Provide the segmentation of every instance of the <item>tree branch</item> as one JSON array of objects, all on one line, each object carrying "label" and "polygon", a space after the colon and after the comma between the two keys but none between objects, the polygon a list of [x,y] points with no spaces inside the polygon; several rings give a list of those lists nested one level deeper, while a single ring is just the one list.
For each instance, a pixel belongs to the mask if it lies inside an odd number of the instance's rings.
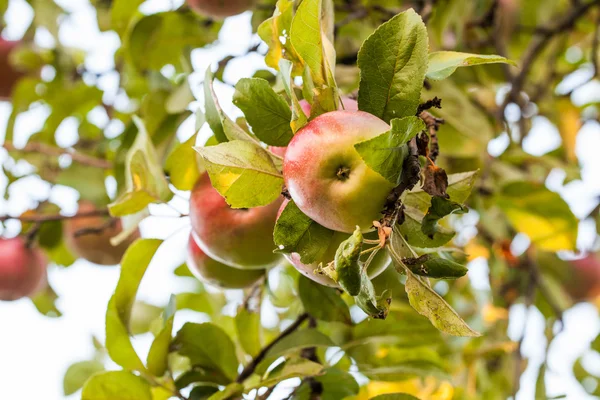
[{"label": "tree branch", "polygon": [[35,153],[56,157],[64,155],[70,156],[73,161],[83,165],[105,169],[109,169],[113,167],[112,163],[106,160],[73,151],[75,150],[64,149],[37,142],[33,142],[27,143],[25,147],[21,148],[16,148],[12,142],[6,142],[2,145],[7,151],[12,152]]},{"label": "tree branch", "polygon": [[246,366],[238,376],[236,380],[237,383],[242,383],[254,372],[256,368],[259,364],[267,355],[270,350],[280,341],[298,329],[303,322],[309,318],[309,313],[303,313],[287,328],[279,334],[279,336],[261,350],[259,354],[252,359],[250,363]]},{"label": "tree branch", "polygon": [[60,214],[44,215],[33,215],[11,216],[7,215],[3,216],[0,216],[0,222],[4,222],[8,220],[18,220],[22,222],[43,223],[43,222],[58,221],[81,218],[100,216],[106,216],[110,214],[107,208],[104,209],[98,209],[90,211],[78,213],[74,215],[69,216]]}]

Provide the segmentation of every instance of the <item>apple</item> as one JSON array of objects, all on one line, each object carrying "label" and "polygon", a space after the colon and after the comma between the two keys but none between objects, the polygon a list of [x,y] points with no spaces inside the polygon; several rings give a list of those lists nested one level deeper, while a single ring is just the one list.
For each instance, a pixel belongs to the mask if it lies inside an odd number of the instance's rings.
[{"label": "apple", "polygon": [[[321,263],[324,266],[334,260],[336,252],[340,244],[351,236],[350,234],[341,232],[334,232],[326,251],[320,259],[310,264],[305,264],[301,261],[298,253],[285,254],[286,259],[302,274],[312,280],[322,285],[333,287],[340,287],[337,283],[327,276],[323,274],[316,273],[315,271]],[[386,250],[380,250],[369,265],[368,273],[370,278],[374,278],[383,272],[390,263],[390,258]],[[277,218],[280,216],[289,200],[285,200],[281,206],[278,213]],[[365,235],[366,238],[374,240],[377,239],[377,234],[373,232]],[[363,262],[367,261],[368,255],[359,258]]]},{"label": "apple", "polygon": [[[123,256],[130,245],[141,236],[138,230],[134,232],[125,240],[115,247],[111,244],[110,239],[122,232],[123,228],[121,220],[108,217],[96,216],[89,217],[73,218],[65,221],[64,226],[64,235],[68,248],[79,257],[98,265],[116,265],[120,263]],[[90,212],[97,209],[95,205],[88,201],[80,201],[79,206],[79,213]],[[98,232],[91,232],[75,237],[76,232],[89,228],[97,228],[102,229]]]},{"label": "apple", "polygon": [[366,165],[354,147],[355,144],[372,138],[389,130],[389,125],[373,115],[360,111],[344,111],[325,113],[315,118],[296,133],[288,146],[283,165],[283,173],[286,185],[290,195],[301,211],[318,223],[332,230],[350,233],[358,226],[364,231],[370,231],[374,220],[379,220],[387,197],[394,185]]},{"label": "apple", "polygon": [[47,262],[46,258],[40,249],[27,247],[25,239],[20,237],[9,239],[0,238],[0,300],[7,301],[11,301],[34,295],[44,288],[47,282]]},{"label": "apple", "polygon": [[243,289],[253,284],[265,275],[265,270],[244,270],[230,267],[213,259],[206,255],[198,245],[192,233],[188,241],[188,260],[187,265],[193,275],[197,277],[200,281],[225,289]]},{"label": "apple", "polygon": [[565,280],[565,287],[568,293],[572,296],[574,300],[581,301],[589,300],[594,298],[600,294],[600,256],[593,254],[589,254],[583,258],[568,261],[572,268]]},{"label": "apple", "polygon": [[278,210],[283,199],[281,197],[269,205],[250,209],[232,209],[225,200],[211,184],[208,174],[204,173],[199,179],[192,191],[190,201],[190,218],[194,233],[200,247],[205,253],[216,260],[229,266],[241,269],[267,269],[280,263],[282,257],[274,252],[276,246],[273,241],[273,232]]},{"label": "apple", "polygon": [[255,4],[256,0],[187,0],[189,7],[193,10],[201,14],[211,17],[220,19],[239,14],[251,8]]},{"label": "apple", "polygon": [[[348,97],[342,97],[340,106],[339,107],[340,110],[353,111],[358,111],[358,105],[357,101]],[[303,99],[299,101],[302,110],[306,116],[310,116],[311,110],[311,105],[308,101]]]},{"label": "apple", "polygon": [[10,98],[14,85],[23,75],[23,73],[14,68],[10,61],[10,54],[20,43],[20,41],[10,41],[0,38],[0,98],[5,100]]}]

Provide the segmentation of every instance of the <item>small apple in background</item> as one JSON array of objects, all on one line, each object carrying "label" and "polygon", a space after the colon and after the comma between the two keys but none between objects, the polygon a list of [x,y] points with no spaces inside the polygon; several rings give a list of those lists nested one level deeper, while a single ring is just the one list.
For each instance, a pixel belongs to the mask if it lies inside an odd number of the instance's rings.
[{"label": "small apple in background", "polygon": [[25,239],[20,237],[9,239],[0,238],[0,300],[7,301],[17,300],[21,298],[34,295],[45,287],[47,280],[47,261],[42,251],[36,248],[28,248]]},{"label": "small apple in background", "polygon": [[568,261],[572,268],[565,280],[565,287],[568,293],[572,296],[574,300],[579,301],[591,300],[600,294],[600,256],[596,254],[587,254],[584,258]]},{"label": "small apple in background", "polygon": [[204,173],[199,179],[191,193],[190,204],[190,218],[195,236],[201,249],[212,258],[229,266],[241,269],[267,269],[280,263],[283,257],[273,252],[277,247],[273,241],[273,232],[278,210],[283,198],[280,198],[266,206],[249,209],[232,209],[221,195],[212,187],[208,174]]},{"label": "small apple in background", "polygon": [[193,10],[204,15],[215,18],[220,19],[239,14],[251,8],[255,4],[256,0],[187,0],[189,7]]},{"label": "small apple in background", "polygon": [[374,221],[379,219],[387,197],[394,185],[366,165],[354,147],[355,144],[372,138],[389,130],[389,125],[373,115],[360,111],[334,111],[316,117],[296,133],[288,146],[283,165],[283,173],[287,189],[300,210],[319,224],[336,231],[352,233],[357,225],[364,231],[370,230]]},{"label": "small apple in background", "polygon": [[253,284],[265,275],[265,270],[243,270],[230,267],[215,260],[206,255],[198,245],[192,233],[188,241],[188,260],[187,264],[191,273],[201,281],[225,289],[243,289]]},{"label": "small apple in background", "polygon": [[14,68],[10,61],[10,54],[20,43],[20,41],[10,41],[0,38],[0,99],[5,100],[10,98],[12,93],[13,88],[18,79],[22,78],[23,73]]},{"label": "small apple in background", "polygon": [[[298,253],[285,254],[286,259],[302,274],[312,280],[322,285],[333,287],[340,287],[337,283],[327,276],[323,274],[319,274],[315,272],[321,263],[324,267],[330,262],[334,260],[336,252],[340,244],[351,236],[350,234],[341,232],[334,232],[326,251],[320,259],[310,264],[303,264]],[[370,278],[374,278],[386,269],[391,260],[387,251],[381,249],[371,262],[368,269],[368,274]],[[289,200],[285,200],[281,206],[277,216],[279,218]],[[377,239],[377,234],[373,232],[371,238],[370,234],[366,234],[365,237],[373,240]],[[360,261],[364,262],[368,259],[368,254],[360,258]]]},{"label": "small apple in background", "polygon": [[[140,237],[140,232],[136,230],[125,240],[115,247],[111,244],[110,239],[122,232],[123,229],[121,220],[108,217],[96,216],[73,218],[65,221],[63,229],[67,245],[74,254],[95,264],[104,265],[116,265],[120,263],[123,256],[130,245]],[[78,213],[92,212],[98,208],[95,205],[88,201],[80,201]],[[76,237],[76,232],[89,228],[96,228],[101,229],[97,232],[92,232],[83,234]]]}]

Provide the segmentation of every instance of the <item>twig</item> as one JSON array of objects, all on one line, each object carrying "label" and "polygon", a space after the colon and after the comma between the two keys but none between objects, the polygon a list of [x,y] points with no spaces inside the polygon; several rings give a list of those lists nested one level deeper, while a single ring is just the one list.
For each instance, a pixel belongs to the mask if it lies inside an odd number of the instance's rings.
[{"label": "twig", "polygon": [[105,216],[109,215],[108,209],[97,209],[95,210],[78,213],[74,215],[69,216],[60,214],[44,215],[39,215],[5,216],[0,216],[0,222],[4,222],[8,220],[18,220],[22,222],[27,222],[40,223],[54,221],[60,221],[70,219],[84,218],[88,217],[101,216]]},{"label": "twig", "polygon": [[7,151],[44,154],[45,155],[57,157],[64,155],[70,156],[73,161],[83,165],[105,169],[110,169],[113,167],[112,163],[106,160],[76,152],[72,150],[55,147],[39,142],[31,142],[27,144],[22,148],[16,148],[12,142],[6,142],[2,145]]},{"label": "twig", "polygon": [[[422,111],[418,115],[425,123],[428,130],[429,138],[429,157],[434,163],[439,153],[439,145],[438,140],[437,133],[441,124],[445,123],[444,119],[438,118],[426,111]],[[441,108],[441,99],[440,104],[437,108]]]},{"label": "twig", "polygon": [[110,228],[114,226],[117,221],[118,220],[114,218],[112,218],[100,225],[95,227],[89,227],[80,229],[74,232],[73,236],[76,238],[87,235],[98,235],[102,234],[105,230]]},{"label": "twig", "polygon": [[279,334],[279,336],[261,350],[258,355],[254,357],[251,361],[241,372],[238,376],[236,380],[237,383],[241,383],[245,381],[248,377],[252,375],[256,368],[259,364],[267,355],[270,350],[280,341],[292,333],[299,328],[302,323],[309,318],[309,313],[303,313],[287,328]]}]

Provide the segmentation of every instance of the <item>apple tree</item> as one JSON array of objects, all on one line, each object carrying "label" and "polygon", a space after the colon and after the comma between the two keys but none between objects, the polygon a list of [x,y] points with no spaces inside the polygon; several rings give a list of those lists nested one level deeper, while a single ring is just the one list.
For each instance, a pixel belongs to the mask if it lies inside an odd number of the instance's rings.
[{"label": "apple tree", "polygon": [[[600,305],[600,259],[592,253],[597,233],[579,226],[600,226],[599,192],[589,194],[585,208],[566,201],[566,185],[589,184],[599,171],[581,170],[579,138],[584,130],[599,133],[600,1],[434,0],[189,0],[185,1],[91,0],[99,30],[115,37],[114,67],[95,74],[89,54],[63,44],[68,2],[27,0],[34,16],[21,40],[0,40],[0,94],[11,107],[3,138],[0,258],[0,301],[31,301],[46,318],[61,318],[61,309],[46,276],[81,259],[108,269],[120,265],[120,278],[106,309],[104,338],[96,339],[97,357],[74,364],[64,374],[65,395],[81,391],[81,399],[369,399],[505,399],[516,395],[547,399],[566,394],[548,383],[550,346],[566,325],[563,314],[579,301]],[[165,241],[146,234],[140,223],[184,198],[190,212],[176,212],[190,233],[180,253],[161,258],[155,256]],[[542,316],[547,343],[538,343],[545,358],[532,368],[523,350],[524,334],[509,334],[512,311],[519,308]],[[193,285],[174,286],[169,304],[147,304],[135,299],[149,265],[167,269]],[[253,36],[253,45],[242,53],[209,52],[222,38],[231,16],[246,12]],[[30,182],[47,184],[51,193],[67,188],[78,193],[78,212],[66,213],[55,196],[32,196],[14,212],[19,190]],[[571,369],[588,393],[600,396],[600,377],[579,358]],[[235,62],[251,55],[260,57],[260,68],[242,68],[245,75],[232,82],[225,78]],[[44,110],[38,129],[27,138],[19,129],[32,110]],[[146,350],[132,344],[136,335],[150,332],[154,339]],[[201,313],[206,323],[181,320],[180,309]],[[8,27],[13,0],[0,2]],[[208,68],[198,68],[197,56],[210,58]],[[589,345],[589,353],[600,351],[599,338]],[[180,134],[186,124],[195,126],[191,134]],[[231,84],[231,97],[221,89]]]}]

